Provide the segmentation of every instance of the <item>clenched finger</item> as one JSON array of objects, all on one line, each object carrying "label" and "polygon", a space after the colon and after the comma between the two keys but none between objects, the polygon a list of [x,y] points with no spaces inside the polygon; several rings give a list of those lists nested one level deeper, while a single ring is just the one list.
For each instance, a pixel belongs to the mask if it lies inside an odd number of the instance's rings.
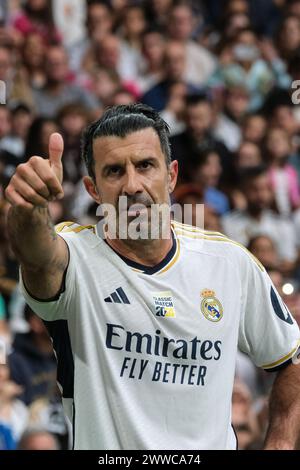
[{"label": "clenched finger", "polygon": [[18,171],[16,172],[15,177],[19,176],[29,185],[39,194],[43,197],[47,199],[50,197],[50,193],[46,185],[32,167],[28,165],[24,165],[19,167]]},{"label": "clenched finger", "polygon": [[30,203],[28,202],[11,186],[6,189],[5,194],[6,198],[13,206],[17,206],[25,208],[29,210],[31,210],[35,207]]},{"label": "clenched finger", "polygon": [[13,188],[22,196],[24,200],[34,205],[34,206],[38,206],[47,207],[48,203],[48,200],[36,192],[25,180],[21,178],[16,175],[13,176],[12,182]]},{"label": "clenched finger", "polygon": [[48,160],[39,159],[35,159],[31,158],[30,161],[31,166],[32,166],[37,174],[40,178],[46,185],[51,195],[56,196],[56,198],[59,194],[63,195],[63,189],[57,177],[51,168]]}]

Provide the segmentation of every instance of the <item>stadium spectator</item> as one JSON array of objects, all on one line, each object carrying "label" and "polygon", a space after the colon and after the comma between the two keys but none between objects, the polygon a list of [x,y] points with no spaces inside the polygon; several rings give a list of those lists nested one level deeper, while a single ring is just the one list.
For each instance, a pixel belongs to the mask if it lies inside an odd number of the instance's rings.
[{"label": "stadium spectator", "polygon": [[[191,225],[197,226],[200,228],[206,220],[203,211],[204,198],[203,191],[199,186],[191,184],[183,184],[177,186],[172,196],[174,203],[179,204],[184,212],[185,216],[189,220]],[[179,223],[182,218],[180,213],[178,218],[174,217]],[[198,209],[200,209],[198,213]]]},{"label": "stadium spectator", "polygon": [[161,27],[167,27],[169,20],[170,11],[174,0],[147,0],[146,3],[147,12],[149,19],[150,23],[155,24]]},{"label": "stadium spectator", "polygon": [[119,37],[115,34],[109,34],[99,41],[93,43],[91,48],[83,59],[83,67],[89,74],[95,66],[107,68],[117,72],[122,81],[136,82],[138,75],[138,65],[141,59],[141,56],[139,52],[135,51],[131,48]]},{"label": "stadium spectator", "polygon": [[296,170],[287,162],[292,153],[291,139],[285,129],[281,128],[270,128],[267,133],[266,138],[266,151],[270,166],[269,171],[270,178],[275,197],[275,201],[278,209],[281,214],[286,215],[295,209],[299,207],[300,201],[300,195],[298,178]]},{"label": "stadium spectator", "polygon": [[225,233],[231,238],[247,246],[251,237],[260,234],[268,235],[275,243],[280,257],[281,269],[285,272],[291,272],[294,268],[297,256],[295,229],[293,223],[272,210],[274,198],[267,170],[263,167],[253,167],[245,171],[241,181],[241,189],[247,201],[247,208],[243,210],[230,212],[223,217],[223,228]]},{"label": "stadium spectator", "polygon": [[40,116],[47,117],[54,117],[60,108],[64,105],[73,102],[77,102],[88,108],[91,112],[98,115],[99,111],[99,105],[95,97],[93,97],[90,93],[76,85],[68,82],[68,75],[69,71],[68,66],[68,57],[66,51],[63,46],[56,45],[48,47],[45,68],[47,79],[45,86],[40,89],[34,89],[33,94],[36,108]]},{"label": "stadium spectator", "polygon": [[190,168],[191,172],[189,179],[204,192],[204,202],[218,214],[222,215],[229,211],[229,202],[227,196],[219,189],[220,177],[222,172],[221,159],[216,149],[212,148],[204,151],[199,154]]},{"label": "stadium spectator", "polygon": [[147,24],[144,10],[142,6],[143,5],[134,4],[128,5],[126,9],[124,9],[124,15],[122,20],[122,24],[120,29],[121,34],[129,47],[139,52],[140,52],[141,48],[141,41],[142,35],[146,28]]},{"label": "stadium spectator", "polygon": [[11,380],[9,367],[5,364],[0,364],[0,424],[6,426],[11,430],[12,436],[15,442],[18,442],[27,425],[29,412],[28,410],[22,401],[18,399],[24,389]]},{"label": "stadium spectator", "polygon": [[18,450],[37,451],[45,450],[49,451],[54,450],[60,450],[59,444],[55,436],[47,431],[35,429],[28,429],[23,435],[18,445]]},{"label": "stadium spectator", "polygon": [[242,85],[234,85],[226,88],[225,90],[224,105],[223,112],[218,113],[214,129],[214,135],[225,144],[230,151],[235,152],[241,141],[241,125],[245,117],[249,104],[249,94],[246,88]]},{"label": "stadium spectator", "polygon": [[286,61],[292,58],[297,51],[300,45],[300,20],[297,16],[289,15],[284,18],[278,34],[278,48],[280,56]]},{"label": "stadium spectator", "polygon": [[10,116],[11,116],[10,122],[11,124],[10,132],[1,138],[0,149],[5,151],[15,157],[15,165],[23,160],[25,148],[25,145],[30,127],[32,122],[33,115],[31,110],[26,104],[20,103],[16,103],[14,107],[12,108]]},{"label": "stadium spectator", "polygon": [[258,421],[253,408],[251,394],[246,385],[240,381],[236,380],[233,388],[232,405],[232,423],[236,433],[239,444],[239,449],[242,450],[250,449],[254,443],[256,447],[262,448],[263,442],[256,442],[260,437]]},{"label": "stadium spectator", "polygon": [[250,239],[248,246],[249,251],[261,262],[268,271],[274,270],[278,269],[279,263],[279,257],[273,239],[265,235],[258,235]]},{"label": "stadium spectator", "polygon": [[59,130],[58,126],[54,120],[50,118],[44,117],[39,116],[34,119],[28,131],[24,156],[25,159],[27,154],[39,154],[47,156],[48,150],[47,144],[50,134]]},{"label": "stadium spectator", "polygon": [[190,166],[193,162],[195,155],[206,149],[215,147],[221,158],[222,171],[222,181],[226,181],[232,177],[232,160],[225,145],[214,137],[213,132],[214,120],[212,103],[208,97],[200,94],[196,95],[188,95],[186,99],[185,118],[186,129],[181,133],[172,137],[171,138],[172,158],[179,162],[180,171],[179,180],[189,180]]},{"label": "stadium spectator", "polygon": [[161,81],[164,77],[165,70],[164,65],[165,49],[166,41],[161,28],[149,27],[143,33],[141,41],[141,50],[143,59],[139,65],[139,75],[137,81],[140,89],[142,93],[146,93],[149,89]]},{"label": "stadium spectator", "polygon": [[65,145],[65,151],[64,170],[66,177],[66,181],[76,184],[83,175],[84,173],[83,166],[80,155],[80,151],[81,135],[83,130],[89,122],[89,115],[87,109],[81,105],[74,102],[61,108],[57,116],[57,121],[64,137]]},{"label": "stadium spectator", "polygon": [[186,82],[198,87],[205,85],[215,69],[215,60],[212,54],[199,44],[192,40],[192,34],[197,25],[195,15],[192,8],[188,2],[184,0],[180,0],[173,3],[175,4],[170,8],[170,15],[168,23],[168,32],[171,39],[180,42],[184,48],[184,54],[186,58],[184,66],[184,75],[183,77]]},{"label": "stadium spectator", "polygon": [[141,98],[142,102],[152,107],[158,111],[162,111],[166,107],[169,96],[171,86],[176,82],[180,81],[185,83],[189,93],[195,93],[201,90],[190,83],[185,81],[184,76],[185,63],[186,59],[184,46],[178,41],[173,40],[166,43],[165,54],[165,62],[164,76],[163,80],[158,83],[148,90]]},{"label": "stadium spectator", "polygon": [[22,64],[25,70],[26,76],[28,83],[32,88],[36,89],[42,88],[46,83],[45,62],[46,52],[47,48],[42,38],[36,33],[30,33],[25,37],[22,49]]},{"label": "stadium spectator", "polygon": [[261,107],[267,94],[275,83],[283,87],[288,87],[290,84],[290,78],[287,74],[285,67],[281,60],[274,55],[274,57],[269,50],[268,62],[262,58],[262,52],[256,35],[251,28],[245,28],[238,32],[232,43],[231,48],[232,57],[226,65],[221,65],[211,78],[211,86],[216,86],[216,83],[228,85],[241,85],[246,86],[250,95],[249,111],[256,111]]},{"label": "stadium spectator", "polygon": [[47,330],[42,320],[35,315],[27,305],[24,314],[30,328],[29,332],[16,334],[12,347],[12,353],[8,356],[8,361],[11,371],[11,376],[14,381],[23,388],[21,398],[27,406],[40,397],[51,398],[55,395],[56,385],[55,380],[56,366],[51,343]]},{"label": "stadium spectator", "polygon": [[246,168],[258,166],[263,164],[262,156],[260,147],[256,144],[250,141],[243,140],[241,143],[237,151],[236,156],[236,167],[239,172]]},{"label": "stadium spectator", "polygon": [[96,67],[91,73],[91,89],[96,98],[99,100],[99,104],[103,106],[104,108],[108,106],[114,93],[121,87],[121,81],[119,76],[117,72],[111,69],[108,69],[104,67]]},{"label": "stadium spectator", "polygon": [[246,115],[242,124],[242,136],[244,140],[251,142],[255,144],[262,144],[265,135],[267,124],[266,119],[260,114],[249,114]]},{"label": "stadium spectator", "polygon": [[162,110],[160,114],[162,118],[166,121],[170,128],[170,136],[179,134],[185,130],[184,116],[185,112],[185,102],[188,92],[187,86],[184,82],[180,81],[174,81],[169,88],[168,101],[167,99],[166,107]]},{"label": "stadium spectator", "polygon": [[13,22],[13,27],[25,37],[27,35],[31,33],[38,33],[44,41],[48,44],[54,42],[58,42],[61,40],[61,36],[55,27],[53,19],[52,6],[52,0],[27,0],[23,5],[23,9],[16,16]]}]

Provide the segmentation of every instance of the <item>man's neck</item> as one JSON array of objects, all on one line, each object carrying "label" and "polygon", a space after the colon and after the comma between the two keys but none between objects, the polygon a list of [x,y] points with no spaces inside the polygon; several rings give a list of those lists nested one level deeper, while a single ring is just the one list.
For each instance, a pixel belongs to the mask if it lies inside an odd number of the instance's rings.
[{"label": "man's neck", "polygon": [[151,267],[155,266],[163,260],[171,249],[173,244],[173,239],[170,232],[170,238],[164,239],[142,240],[132,240],[112,239],[106,238],[107,242],[112,249],[122,256],[130,260],[143,265]]}]

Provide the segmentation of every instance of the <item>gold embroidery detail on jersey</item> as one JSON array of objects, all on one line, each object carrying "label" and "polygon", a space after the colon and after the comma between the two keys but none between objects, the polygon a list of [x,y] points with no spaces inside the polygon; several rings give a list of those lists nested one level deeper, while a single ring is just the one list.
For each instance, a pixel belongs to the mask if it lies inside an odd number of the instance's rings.
[{"label": "gold embroidery detail on jersey", "polygon": [[177,261],[179,257],[180,253],[180,242],[174,230],[172,229],[174,236],[176,240],[176,250],[172,258],[166,266],[156,273],[157,274],[161,274],[169,270]]},{"label": "gold embroidery detail on jersey", "polygon": [[58,233],[63,231],[65,227],[68,227],[74,224],[74,222],[70,221],[65,221],[67,222],[62,222],[56,225],[55,227],[55,231]]},{"label": "gold embroidery detail on jersey", "polygon": [[65,221],[67,222],[62,222],[58,224],[55,226],[55,230],[57,233],[64,232],[64,233],[69,232],[73,232],[78,233],[86,229],[92,230],[94,234],[96,233],[95,229],[95,225],[87,225],[83,226],[76,223],[77,222],[69,221]]},{"label": "gold embroidery detail on jersey", "polygon": [[299,339],[296,346],[290,353],[278,360],[270,364],[262,365],[261,367],[264,369],[268,369],[273,368],[280,365],[289,359],[292,358],[295,353],[299,347],[300,345],[300,339]]},{"label": "gold embroidery detail on jersey", "polygon": [[202,301],[201,302],[201,310],[206,319],[212,321],[212,322],[216,322],[220,321],[223,316],[223,308],[221,302],[215,297],[215,293],[213,290],[209,289],[203,289],[201,292],[201,297],[203,297]]},{"label": "gold embroidery detail on jersey", "polygon": [[185,231],[189,233],[191,232],[193,233],[197,233],[205,235],[215,235],[220,237],[227,238],[226,235],[222,234],[221,232],[211,231],[205,230],[198,227],[186,224],[181,223],[174,220],[173,219],[172,223],[174,226],[175,231],[177,229]]},{"label": "gold embroidery detail on jersey", "polygon": [[244,251],[249,255],[262,272],[266,271],[264,267],[257,258],[245,247],[241,244],[224,236],[222,237],[215,237],[211,236],[201,235],[201,233],[194,233],[188,232],[184,229],[176,229],[175,227],[175,231],[177,235],[181,235],[181,236],[193,239],[200,239],[213,241],[224,242],[230,243],[240,247]]},{"label": "gold embroidery detail on jersey", "polygon": [[90,225],[82,226],[80,225],[73,228],[69,228],[64,231],[65,232],[73,232],[78,233],[86,229],[91,230],[95,233],[95,227],[94,225]]}]

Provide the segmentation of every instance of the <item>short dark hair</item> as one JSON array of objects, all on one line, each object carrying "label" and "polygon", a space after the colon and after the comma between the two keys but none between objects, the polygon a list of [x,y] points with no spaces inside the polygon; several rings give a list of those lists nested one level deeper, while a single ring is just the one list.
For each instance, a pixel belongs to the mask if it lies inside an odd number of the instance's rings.
[{"label": "short dark hair", "polygon": [[93,122],[84,130],[82,140],[82,157],[86,165],[89,176],[95,179],[94,166],[95,162],[93,154],[93,141],[97,138],[104,136],[114,136],[124,138],[130,133],[149,128],[153,128],[159,137],[161,148],[165,156],[166,164],[169,165],[171,161],[171,155],[169,139],[169,128],[167,124],[154,109],[146,105],[139,104],[121,105],[115,106],[108,109],[99,120]]},{"label": "short dark hair", "polygon": [[240,187],[244,187],[257,178],[263,175],[267,174],[268,169],[266,165],[262,164],[260,165],[248,168],[245,169],[240,172]]},{"label": "short dark hair", "polygon": [[196,106],[200,104],[207,104],[212,107],[212,103],[210,97],[208,93],[203,91],[203,92],[196,93],[192,94],[188,94],[185,99],[186,108],[187,107],[191,107]]}]

